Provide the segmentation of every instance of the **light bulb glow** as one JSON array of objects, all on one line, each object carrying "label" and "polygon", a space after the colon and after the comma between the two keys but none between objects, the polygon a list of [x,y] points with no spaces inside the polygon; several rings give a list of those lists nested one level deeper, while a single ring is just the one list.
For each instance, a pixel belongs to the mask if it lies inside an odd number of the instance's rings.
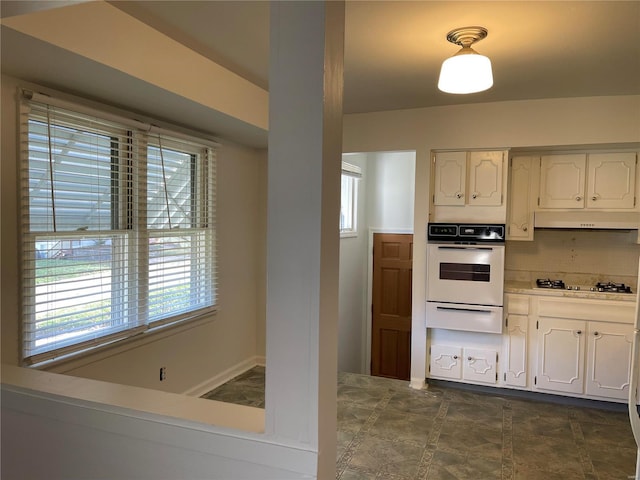
[{"label": "light bulb glow", "polygon": [[457,54],[445,60],[442,65],[438,84],[438,88],[443,92],[457,94],[466,94],[484,91],[490,88],[493,84],[493,80],[491,62],[488,57],[478,54],[470,48],[467,48],[462,50]]}]

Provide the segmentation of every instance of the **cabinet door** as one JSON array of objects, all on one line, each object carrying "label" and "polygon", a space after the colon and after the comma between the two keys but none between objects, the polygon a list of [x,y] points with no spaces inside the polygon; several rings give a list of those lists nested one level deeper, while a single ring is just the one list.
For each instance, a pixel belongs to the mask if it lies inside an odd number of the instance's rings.
[{"label": "cabinet door", "polygon": [[587,208],[618,209],[632,209],[635,205],[636,153],[615,153],[589,154],[588,161],[587,184]]},{"label": "cabinet door", "polygon": [[462,379],[474,382],[495,384],[497,381],[496,367],[497,361],[497,352],[494,350],[490,350],[469,348],[465,348],[463,353],[464,357]]},{"label": "cabinet door", "polygon": [[466,176],[466,152],[441,152],[436,154],[435,158],[434,185],[434,205],[465,205]]},{"label": "cabinet door", "polygon": [[585,343],[585,332],[586,322],[580,320],[564,319],[549,317],[540,317],[538,324],[538,362],[536,387],[540,389],[573,393],[583,393],[583,379]]},{"label": "cabinet door", "polygon": [[525,156],[523,157],[515,157],[511,160],[508,202],[507,240],[533,240],[533,217],[534,213],[532,202],[534,195],[534,190],[533,186],[535,177],[535,170],[538,165],[538,157]]},{"label": "cabinet door", "polygon": [[588,340],[586,394],[619,399],[627,399],[628,395],[631,358],[633,325],[599,322],[590,322]]},{"label": "cabinet door", "polygon": [[462,378],[462,350],[460,347],[445,345],[436,345],[431,345],[430,364],[430,377],[436,377],[445,378],[458,380]]},{"label": "cabinet door", "polygon": [[469,180],[467,205],[486,206],[498,206],[502,204],[502,180],[504,156],[504,152],[500,151],[475,151],[469,153],[468,176]]},{"label": "cabinet door", "polygon": [[503,339],[504,345],[503,358],[502,363],[504,363],[504,375],[503,380],[505,385],[523,387],[527,387],[527,348],[528,316],[524,315],[509,313],[505,325],[505,333]]},{"label": "cabinet door", "polygon": [[540,168],[540,184],[539,207],[544,208],[583,208],[585,204],[584,200],[586,165],[586,154],[568,154],[564,155],[547,155],[541,157]]}]

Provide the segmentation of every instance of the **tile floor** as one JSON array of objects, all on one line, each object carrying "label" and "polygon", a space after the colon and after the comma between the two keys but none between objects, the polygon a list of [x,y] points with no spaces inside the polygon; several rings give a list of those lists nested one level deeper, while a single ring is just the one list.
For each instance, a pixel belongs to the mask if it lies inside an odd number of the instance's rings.
[{"label": "tile floor", "polygon": [[[338,386],[337,479],[348,480],[374,479],[413,480],[509,480],[567,480],[578,479],[601,480],[625,480],[633,478],[637,451],[625,411],[613,411],[537,401],[501,395],[503,391],[492,394],[472,392],[449,386],[432,386],[420,392],[409,388],[407,382],[347,373],[339,375]],[[264,408],[264,367],[256,367],[203,396],[212,399]]]}]

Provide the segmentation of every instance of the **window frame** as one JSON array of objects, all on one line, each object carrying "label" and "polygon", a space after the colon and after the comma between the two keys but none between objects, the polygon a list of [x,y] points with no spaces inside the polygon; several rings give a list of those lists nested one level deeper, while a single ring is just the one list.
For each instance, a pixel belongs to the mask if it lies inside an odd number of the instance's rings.
[{"label": "window frame", "polygon": [[[209,139],[160,128],[108,112],[27,91],[21,90],[19,125],[21,186],[20,204],[23,220],[20,226],[20,275],[22,283],[20,305],[20,354],[23,365],[36,365],[78,355],[147,333],[213,316],[218,308],[216,201],[216,151],[219,144]],[[110,137],[111,161],[109,204],[111,223],[108,229],[92,230],[92,228],[72,230],[66,229],[33,230],[30,205],[33,200],[29,185],[32,140],[27,119],[37,119],[43,108],[47,111],[51,108],[77,115],[77,123],[70,121],[66,124],[79,131],[86,127],[87,117],[94,117],[122,129],[126,134],[118,138]],[[58,238],[98,238],[121,235],[128,270],[122,274],[127,277],[120,283],[134,286],[129,288],[131,295],[129,302],[138,302],[143,289],[147,299],[146,307],[135,306],[135,313],[128,312],[115,319],[123,322],[124,328],[110,327],[105,330],[106,334],[88,335],[78,334],[74,339],[58,342],[56,334],[52,334],[54,349],[36,345],[38,322],[36,315],[37,242]],[[193,192],[187,197],[190,228],[151,228],[141,212],[147,206],[146,189],[139,186],[147,181],[146,165],[150,163],[150,148],[159,144],[161,148],[171,148],[187,154],[190,158],[188,187]],[[153,235],[177,238],[195,238],[197,255],[187,254],[184,271],[190,273],[192,281],[186,282],[189,291],[197,290],[201,292],[186,302],[187,307],[179,312],[171,312],[154,319],[149,319],[151,287],[147,284],[151,263],[147,247],[141,248]],[[49,145],[48,161],[51,172],[51,212],[55,212],[55,195],[57,191],[53,179],[53,159],[58,157],[51,152],[51,120],[47,114],[45,125],[48,129],[45,140]],[[196,269],[200,273],[205,268],[203,287],[193,287],[193,273]],[[114,243],[111,247],[109,274],[109,292],[113,284]],[[113,295],[108,302],[109,313],[114,308],[131,310],[131,307],[112,301]],[[98,127],[91,134],[87,129],[86,136],[103,135]],[[204,302],[194,305],[193,298],[204,298]],[[50,284],[61,284],[60,279]]]},{"label": "window frame", "polygon": [[[358,237],[358,201],[359,183],[362,175],[362,171],[360,167],[343,161],[341,172],[341,200],[339,229],[341,238]],[[343,227],[343,217],[348,219],[351,226],[347,228]],[[345,181],[349,190],[347,199],[345,199]],[[343,204],[346,200],[347,205]]]}]

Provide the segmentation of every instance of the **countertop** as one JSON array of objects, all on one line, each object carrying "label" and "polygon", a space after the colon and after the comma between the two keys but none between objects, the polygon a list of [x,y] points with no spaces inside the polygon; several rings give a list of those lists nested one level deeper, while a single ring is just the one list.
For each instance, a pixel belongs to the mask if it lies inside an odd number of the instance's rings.
[{"label": "countertop", "polygon": [[579,290],[553,289],[547,288],[536,288],[535,282],[515,281],[506,281],[504,291],[505,293],[546,296],[574,298],[582,298],[631,302],[636,302],[636,293],[616,293],[596,292],[590,291],[588,286],[584,287]]}]

